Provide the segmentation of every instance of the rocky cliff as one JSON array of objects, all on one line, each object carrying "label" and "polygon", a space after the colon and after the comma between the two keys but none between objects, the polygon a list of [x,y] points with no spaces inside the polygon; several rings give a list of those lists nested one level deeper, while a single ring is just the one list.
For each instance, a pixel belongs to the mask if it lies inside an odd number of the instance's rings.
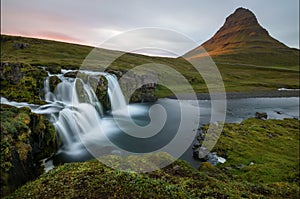
[{"label": "rocky cliff", "polygon": [[52,125],[44,116],[31,113],[30,109],[26,108],[18,108],[1,104],[1,185],[2,195],[5,195],[11,192],[28,181],[34,179],[44,172],[41,164],[41,160],[49,157],[57,151],[57,139],[54,127]]}]

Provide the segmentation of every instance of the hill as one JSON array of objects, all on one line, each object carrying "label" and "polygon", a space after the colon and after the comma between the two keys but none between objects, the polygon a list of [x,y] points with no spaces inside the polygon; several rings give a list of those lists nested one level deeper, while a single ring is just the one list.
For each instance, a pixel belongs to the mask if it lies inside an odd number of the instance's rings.
[{"label": "hill", "polygon": [[[194,69],[189,60],[202,58],[200,57],[208,55],[201,52],[202,46],[214,60],[222,76],[224,83],[227,92],[240,92],[265,91],[276,90],[279,88],[299,88],[299,50],[290,48],[271,37],[267,31],[260,26],[254,14],[250,11],[244,8],[240,8],[227,18],[225,23],[221,29],[209,40],[181,57],[175,58],[155,57],[129,53],[125,53],[111,64],[109,67],[117,70],[126,70],[140,65],[152,63],[160,64],[169,66],[175,69],[187,79],[197,93],[204,93],[208,92],[206,85],[200,74]],[[39,39],[1,35],[1,62],[19,62],[36,66],[47,66],[56,70],[61,68],[68,69],[78,69],[93,47]],[[98,49],[100,53],[99,60],[106,60],[118,53],[117,51],[102,49]],[[164,97],[172,95],[172,92],[163,86],[157,86],[156,93],[156,97]],[[186,89],[174,82],[174,86],[182,93],[186,93]]]},{"label": "hill", "polygon": [[[275,120],[262,120],[251,118],[239,124],[225,124],[224,132],[214,149],[228,160],[222,165],[212,166],[209,162],[202,163],[198,170],[193,168],[184,161],[177,160],[165,168],[148,173],[137,173],[130,170],[126,172],[110,168],[95,160],[82,163],[69,163],[58,166],[52,170],[40,176],[37,180],[29,182],[7,197],[8,198],[112,198],[297,198],[299,194],[299,147],[299,120],[295,119]],[[173,160],[171,156],[165,153],[156,153],[143,156],[120,157],[112,155],[107,157],[114,165],[130,165],[130,168],[138,168],[142,171],[148,168],[156,168],[163,162]]]},{"label": "hill", "polygon": [[[224,24],[216,33],[213,37],[188,53],[187,56],[191,59],[199,58],[206,55],[201,52],[202,47],[206,50],[211,57],[218,63],[226,63],[264,66],[272,66],[274,67],[283,66],[287,68],[297,68],[294,66],[299,66],[299,50],[291,48],[271,37],[267,30],[260,25],[254,13],[247,9],[243,8],[238,8],[234,13],[227,17]],[[190,52],[190,56],[188,56]]]}]

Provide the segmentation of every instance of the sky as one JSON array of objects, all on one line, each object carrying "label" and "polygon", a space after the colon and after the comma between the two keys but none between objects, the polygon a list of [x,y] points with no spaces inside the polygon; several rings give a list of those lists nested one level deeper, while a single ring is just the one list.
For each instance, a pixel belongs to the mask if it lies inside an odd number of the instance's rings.
[{"label": "sky", "polygon": [[101,46],[102,43],[109,40],[113,37],[117,37],[129,31],[146,28],[150,28],[165,29],[170,31],[161,31],[162,34],[157,35],[143,34],[145,31],[138,35],[139,31],[114,40],[120,42],[105,47],[122,50],[122,42],[128,45],[140,42],[160,43],[159,48],[164,49],[170,49],[168,52],[153,49],[148,50],[148,54],[163,56],[168,56],[170,51],[174,50],[178,44],[178,37],[174,34],[168,34],[172,31],[185,36],[194,41],[196,45],[200,45],[213,36],[216,31],[224,24],[226,17],[233,13],[236,8],[241,7],[250,9],[256,16],[260,24],[267,29],[270,35],[290,47],[294,47],[299,49],[299,0],[204,0],[25,0],[1,0],[1,34],[15,35],[48,39],[95,46]]}]

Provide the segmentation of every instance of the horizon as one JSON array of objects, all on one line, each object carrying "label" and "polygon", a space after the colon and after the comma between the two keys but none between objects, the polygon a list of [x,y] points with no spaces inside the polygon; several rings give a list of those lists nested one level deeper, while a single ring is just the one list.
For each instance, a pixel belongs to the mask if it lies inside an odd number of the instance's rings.
[{"label": "horizon", "polygon": [[[258,20],[261,26],[268,30],[269,34],[273,37],[289,47],[299,49],[299,6],[299,2],[282,3],[282,1],[272,1],[272,10],[266,9],[262,5],[269,5],[270,1],[261,2],[256,4],[252,1],[245,1],[242,3],[232,0],[226,5],[221,5],[214,3],[209,3],[203,4],[204,1],[191,1],[185,4],[175,0],[173,4],[163,3],[154,3],[150,5],[132,0],[127,4],[123,2],[117,2],[124,5],[122,10],[113,6],[108,2],[84,4],[76,0],[74,4],[67,5],[68,0],[63,3],[56,1],[49,1],[42,3],[32,0],[20,3],[20,1],[12,0],[11,1],[1,2],[1,34],[6,35],[43,39],[95,47],[112,37],[125,33],[131,30],[147,27],[152,27],[172,30],[181,34],[191,39],[199,46],[212,37],[220,27],[224,24],[226,17],[233,13],[237,8],[242,7],[248,9],[254,13]],[[139,35],[142,38],[147,38],[147,42],[153,43],[158,42],[164,42],[165,49],[171,49],[178,46],[175,38],[164,36],[164,40],[156,37]],[[154,50],[148,52],[142,50],[134,53],[150,56],[171,57],[175,57],[173,53]],[[104,48],[112,50],[122,50],[121,43],[116,43],[114,48]],[[127,46],[136,41],[136,38],[127,38]],[[174,13],[183,6],[187,7],[186,11]],[[83,6],[91,9],[91,12],[84,12]],[[207,9],[213,5],[215,9]],[[154,8],[152,9],[149,13],[149,8]],[[18,15],[14,14],[18,11]]]}]

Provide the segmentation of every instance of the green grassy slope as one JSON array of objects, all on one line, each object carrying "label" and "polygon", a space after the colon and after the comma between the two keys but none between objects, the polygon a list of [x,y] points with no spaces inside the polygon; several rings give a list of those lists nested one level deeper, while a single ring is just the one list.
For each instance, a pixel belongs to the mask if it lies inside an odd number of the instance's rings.
[{"label": "green grassy slope", "polygon": [[193,55],[189,58],[193,59],[203,55],[201,49],[204,48],[217,63],[225,63],[246,64],[250,65],[278,67],[294,69],[299,70],[299,56],[300,51],[297,49],[290,48],[277,40],[271,37],[267,30],[261,26],[255,16],[249,9],[239,8],[227,18],[224,24],[211,39],[205,42],[199,47],[191,51]]},{"label": "green grassy slope", "polygon": [[[74,69],[79,68],[85,58],[93,48],[91,47],[46,40],[1,35],[1,62],[20,62],[33,65],[48,66],[60,66],[66,69]],[[293,66],[267,67],[260,67],[248,65],[236,64],[217,63],[225,84],[226,91],[258,91],[275,90],[280,87],[293,88],[299,88],[299,66]],[[193,87],[195,91],[199,93],[208,91],[202,78],[189,62],[181,58],[170,58],[154,57],[135,54],[126,53],[111,64],[110,68],[119,69],[129,69],[139,65],[153,63],[167,65],[177,70],[180,74],[184,75]],[[101,55],[101,59],[105,60],[109,57],[114,57],[116,52],[110,50],[100,49]],[[169,90],[163,87],[159,87],[157,91],[158,97],[164,97],[172,94]],[[28,45],[22,49],[15,47],[16,43]],[[176,84],[175,81],[174,86],[179,88],[180,92],[184,93],[185,89]],[[229,60],[228,62],[233,62]]]},{"label": "green grassy slope", "polygon": [[[185,162],[178,160],[164,168],[153,172],[141,174],[133,172],[126,172],[112,169],[95,160],[83,163],[72,163],[59,166],[49,172],[44,174],[38,179],[25,185],[12,194],[9,198],[62,198],[66,197],[71,198],[193,198],[298,198],[299,192],[299,120],[295,119],[277,120],[259,120],[251,118],[244,121],[240,124],[225,124],[224,131],[214,149],[221,157],[226,157],[227,161],[224,165],[220,164],[215,167],[207,163],[203,163],[198,171]],[[143,168],[156,167],[159,162],[173,159],[168,155],[163,153],[142,156],[132,156],[125,158],[114,156],[109,157],[115,165],[129,164],[134,168]],[[144,158],[148,160],[145,165]]]}]

